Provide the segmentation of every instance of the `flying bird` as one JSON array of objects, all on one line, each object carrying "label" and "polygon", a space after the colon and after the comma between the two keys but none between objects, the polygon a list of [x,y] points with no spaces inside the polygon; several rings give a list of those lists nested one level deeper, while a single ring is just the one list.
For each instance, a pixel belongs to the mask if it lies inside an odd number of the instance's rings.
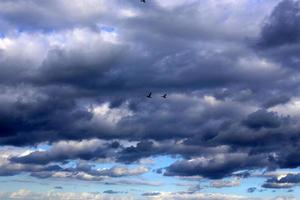
[{"label": "flying bird", "polygon": [[142,3],[146,3],[146,0],[141,0]]},{"label": "flying bird", "polygon": [[163,98],[167,98],[167,94],[162,95],[164,96],[160,96]]},{"label": "flying bird", "polygon": [[151,91],[149,94],[150,95],[145,96],[148,98],[152,98],[151,94],[152,95]]}]

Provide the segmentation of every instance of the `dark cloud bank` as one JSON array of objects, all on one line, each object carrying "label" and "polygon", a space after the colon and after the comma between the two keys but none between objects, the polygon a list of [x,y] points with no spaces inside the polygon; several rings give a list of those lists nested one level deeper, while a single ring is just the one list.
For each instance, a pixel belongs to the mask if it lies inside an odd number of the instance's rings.
[{"label": "dark cloud bank", "polygon": [[[123,3],[127,8],[143,9],[143,15],[128,18],[109,15],[104,11],[86,18],[60,10],[60,19],[54,14],[44,15],[40,10],[46,7],[55,11],[55,0],[48,4],[32,0],[25,10],[19,1],[13,2],[6,1],[0,2],[10,10],[1,11],[1,25],[8,38],[15,41],[17,47],[7,47],[0,50],[1,63],[0,82],[0,145],[31,146],[44,142],[54,145],[48,150],[33,152],[24,156],[12,156],[9,161],[12,165],[21,164],[24,168],[13,169],[3,165],[0,169],[0,175],[14,175],[22,171],[29,172],[35,177],[44,178],[50,177],[58,171],[65,172],[71,177],[79,178],[82,171],[96,177],[107,176],[125,176],[144,172],[134,172],[127,170],[125,174],[119,175],[111,171],[96,171],[90,166],[73,169],[63,169],[57,164],[78,159],[87,161],[101,159],[109,159],[125,164],[136,162],[143,158],[162,155],[180,156],[180,159],[164,170],[164,176],[194,176],[198,175],[211,179],[218,179],[232,176],[236,171],[258,169],[273,170],[283,168],[296,168],[300,166],[300,147],[299,120],[296,109],[291,102],[297,100],[299,93],[300,6],[298,1],[284,0],[276,5],[270,15],[251,39],[238,27],[233,27],[238,31],[226,32],[212,24],[208,25],[203,22],[196,9],[197,3],[187,4],[178,9],[164,9],[152,2],[148,8],[138,8],[132,3]],[[299,183],[299,175],[290,174],[280,180],[268,179],[262,187],[266,188],[291,188]],[[72,41],[63,45],[49,45],[44,55],[35,52],[40,48],[40,40],[48,40],[57,31]],[[31,47],[21,45],[30,41],[30,34],[37,34],[40,39],[34,40],[31,48],[32,57],[27,59],[22,49]],[[98,30],[97,18],[102,23],[115,28],[117,36],[108,31]],[[82,148],[82,144],[94,138],[93,148]],[[10,29],[22,29],[24,33],[10,35]],[[150,91],[154,92],[154,98],[149,100],[144,97]],[[158,96],[166,91],[169,95],[165,101]],[[191,16],[200,23],[190,23]],[[155,196],[157,193],[145,193],[144,196]],[[64,141],[74,141],[65,145],[61,146]],[[169,23],[169,16],[177,23]],[[104,193],[116,193],[116,191],[107,191]],[[130,141],[129,145],[121,141]],[[36,22],[36,17],[42,20]],[[257,190],[252,188],[249,192]]]}]

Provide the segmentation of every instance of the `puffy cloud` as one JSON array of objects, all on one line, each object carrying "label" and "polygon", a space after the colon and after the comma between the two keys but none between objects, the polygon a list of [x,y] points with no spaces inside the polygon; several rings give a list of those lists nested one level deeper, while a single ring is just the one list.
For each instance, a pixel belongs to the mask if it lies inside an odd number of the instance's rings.
[{"label": "puffy cloud", "polygon": [[233,175],[233,172],[244,169],[259,168],[257,167],[266,165],[265,161],[260,158],[256,156],[250,156],[246,154],[240,153],[234,153],[230,154],[220,154],[214,157],[208,158],[203,157],[186,160],[178,161],[173,164],[167,168],[165,175],[170,176],[170,175],[187,176],[192,176],[199,175],[204,177],[213,179],[217,179]]},{"label": "puffy cloud", "polygon": [[3,149],[1,150],[0,163],[0,175],[3,176],[12,176],[25,172],[33,173],[38,172],[45,172],[49,173],[59,171],[63,169],[58,165],[46,165],[40,166],[32,165],[14,164],[10,162],[10,158],[14,156],[17,156],[23,154],[25,150],[23,149],[13,149],[9,148],[7,149]]},{"label": "puffy cloud", "polygon": [[211,187],[219,188],[228,187],[235,187],[240,186],[240,180],[238,179],[234,179],[232,180],[227,181],[225,180],[220,180],[212,181],[211,183]]},{"label": "puffy cloud", "polygon": [[[107,181],[108,184],[109,182],[110,181],[114,181],[109,179],[112,178],[118,178],[123,177],[136,176],[144,174],[148,172],[149,170],[148,168],[141,166],[134,168],[130,168],[123,166],[117,166],[110,168],[106,169],[96,168],[90,165],[84,165],[80,164],[73,168],[66,168],[52,172],[44,172],[46,171],[34,172],[30,174],[33,176],[39,178],[49,178],[47,177],[63,178],[76,179],[88,181],[103,181],[101,182]],[[131,184],[135,184],[133,180]],[[147,181],[145,181],[145,184],[147,184]],[[122,184],[124,183],[120,182],[118,183]],[[141,181],[140,184],[144,184]],[[118,184],[117,180],[115,183]]]},{"label": "puffy cloud", "polygon": [[218,194],[212,194],[194,193],[161,193],[161,194],[156,196],[156,195],[150,198],[150,199],[155,200],[192,200],[196,199],[201,200],[225,200],[229,199],[236,200],[250,200],[250,198],[246,198],[241,196],[230,195]]},{"label": "puffy cloud", "polygon": [[119,143],[116,142],[108,143],[104,141],[95,139],[91,140],[84,140],[80,142],[70,141],[62,141],[54,144],[49,150],[43,151],[35,151],[27,155],[18,157],[11,157],[11,161],[18,163],[29,164],[47,164],[51,162],[61,162],[74,159],[90,160],[103,158],[107,158],[112,157],[116,153],[116,149],[119,147]]},{"label": "puffy cloud", "polygon": [[97,171],[99,174],[100,175],[114,177],[129,176],[133,176],[143,174],[149,171],[149,169],[145,167],[139,167],[131,169],[129,169],[125,167],[114,167],[110,169],[97,170]]},{"label": "puffy cloud", "polygon": [[[32,156],[32,153],[39,152],[47,152],[45,151],[35,151],[33,150],[29,151],[24,148],[14,149],[16,148],[1,149],[0,166],[0,176],[12,176],[25,173],[33,177],[41,179],[51,178],[62,179],[76,179],[86,181],[97,181],[108,184],[118,184],[125,185],[123,184],[140,185],[150,185],[155,186],[161,184],[157,182],[153,182],[142,179],[138,177],[148,172],[149,168],[142,166],[131,167],[127,166],[114,166],[110,168],[100,168],[95,166],[93,162],[84,162],[81,160],[77,161],[75,166],[70,166],[70,163],[64,159],[55,159],[45,162],[37,157],[30,158],[25,156]],[[71,143],[76,144],[78,149],[87,149],[85,145],[90,144],[96,141],[85,141],[81,143]],[[62,152],[58,158],[65,156],[69,149],[66,144],[58,151]],[[123,178],[129,177],[133,177],[135,178],[118,180],[118,178]],[[71,163],[78,158],[77,157],[70,158]],[[89,153],[83,153],[80,155],[89,155]],[[74,148],[73,154],[77,152]],[[64,142],[61,142],[57,147],[61,145]],[[19,158],[23,158],[20,161]],[[56,189],[60,189],[58,186]],[[49,162],[53,162],[53,164]]]},{"label": "puffy cloud", "polygon": [[277,189],[286,188],[291,188],[296,186],[300,184],[300,174],[289,174],[279,177],[273,177],[268,179],[262,186],[262,187],[267,188],[273,188]]},{"label": "puffy cloud", "polygon": [[[130,200],[135,199],[135,196],[125,194],[119,195],[111,196],[111,191],[107,193],[103,194],[99,193],[85,193],[57,192],[35,193],[28,190],[22,189],[15,192],[8,193],[1,192],[0,197],[5,199],[12,200],[18,199],[23,200],[35,199],[56,200],[67,200],[76,199],[81,200],[85,199],[104,200]],[[158,193],[152,192],[154,193],[146,193],[150,195],[144,195],[145,198],[151,200],[192,200],[196,199],[201,200],[256,200],[267,200],[263,198],[248,198],[240,196],[218,194],[210,193],[212,194],[192,193],[194,194],[188,193],[165,193],[167,192]],[[272,199],[273,200],[295,200],[295,197],[285,196],[280,196]]]},{"label": "puffy cloud", "polygon": [[23,189],[20,190],[15,192],[9,193],[7,193],[1,192],[0,195],[2,198],[10,200],[17,200],[15,199],[24,200],[42,199],[49,200],[69,200],[73,199],[82,200],[90,199],[99,200],[130,200],[134,199],[129,195],[124,197],[119,196],[113,197],[104,194],[96,193],[70,193],[72,192],[67,193],[53,192],[39,193],[35,193],[31,191]]}]

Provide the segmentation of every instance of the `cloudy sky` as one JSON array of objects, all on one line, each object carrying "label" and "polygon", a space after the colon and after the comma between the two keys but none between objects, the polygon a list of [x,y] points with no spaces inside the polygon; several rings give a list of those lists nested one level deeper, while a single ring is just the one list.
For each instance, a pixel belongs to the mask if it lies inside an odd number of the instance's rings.
[{"label": "cloudy sky", "polygon": [[[147,0],[145,4],[137,0],[0,0],[0,200],[136,200],[299,200],[300,193],[300,1],[296,0]],[[152,91],[152,98],[145,97]],[[162,98],[162,94],[167,94],[167,99]]]}]

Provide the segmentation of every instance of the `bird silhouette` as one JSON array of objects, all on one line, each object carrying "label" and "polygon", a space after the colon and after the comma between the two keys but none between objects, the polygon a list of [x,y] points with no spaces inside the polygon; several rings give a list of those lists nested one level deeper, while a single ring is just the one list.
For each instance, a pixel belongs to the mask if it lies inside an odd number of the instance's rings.
[{"label": "bird silhouette", "polygon": [[149,98],[153,98],[152,97],[151,95],[153,94],[151,92],[145,97]]},{"label": "bird silhouette", "polygon": [[146,3],[146,0],[141,0],[142,3]]},{"label": "bird silhouette", "polygon": [[164,96],[160,96],[163,98],[167,98],[167,94],[162,95]]}]

